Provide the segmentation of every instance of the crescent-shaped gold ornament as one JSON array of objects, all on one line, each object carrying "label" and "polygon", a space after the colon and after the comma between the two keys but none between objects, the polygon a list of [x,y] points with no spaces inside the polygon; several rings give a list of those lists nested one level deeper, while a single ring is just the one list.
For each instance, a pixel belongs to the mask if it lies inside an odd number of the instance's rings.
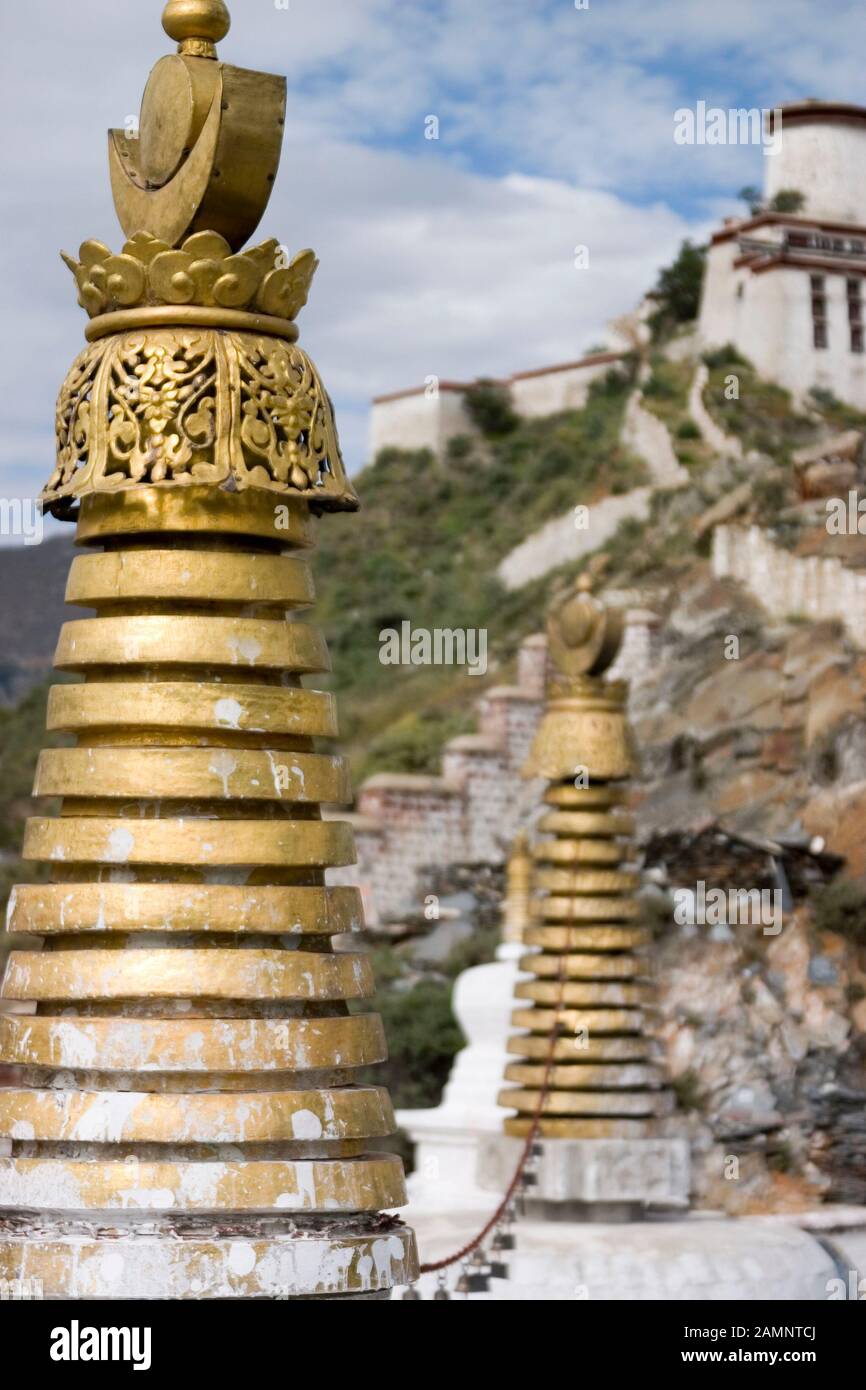
[{"label": "crescent-shaped gold ornament", "polygon": [[591,593],[591,580],[585,575],[578,580],[577,586],[554,605],[547,617],[547,631],[550,656],[557,670],[568,677],[599,676],[611,666],[620,648],[623,634],[623,616],[620,610],[608,608]]},{"label": "crescent-shaped gold ornament", "polygon": [[137,135],[120,129],[109,131],[109,164],[113,196],[119,221],[128,238],[145,231],[173,247],[198,231],[218,232],[238,252],[255,230],[266,208],[279,164],[285,118],[286,84],[284,77],[237,68],[217,61],[215,42],[228,31],[229,19],[225,6],[212,0],[175,0],[166,7],[162,25],[179,43],[179,53],[162,58],[152,70],[144,92]]}]

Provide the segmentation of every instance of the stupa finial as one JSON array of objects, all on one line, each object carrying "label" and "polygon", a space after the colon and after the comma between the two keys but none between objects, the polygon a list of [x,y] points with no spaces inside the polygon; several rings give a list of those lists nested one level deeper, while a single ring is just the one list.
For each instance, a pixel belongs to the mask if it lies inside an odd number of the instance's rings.
[{"label": "stupa finial", "polygon": [[228,9],[223,0],[169,0],[163,12],[162,22],[165,32],[179,44],[179,52],[212,58],[216,56],[216,45],[227,35],[231,26],[231,19]]},{"label": "stupa finial", "polygon": [[634,770],[632,744],[625,716],[626,684],[605,678],[621,648],[624,624],[622,610],[609,605],[592,592],[592,576],[583,573],[574,586],[554,600],[548,612],[546,626],[552,673],[548,686],[548,704],[523,771],[526,777],[573,778],[581,767],[593,778],[618,779],[630,776]]},{"label": "stupa finial", "polygon": [[286,81],[282,76],[236,67],[217,59],[215,43],[228,32],[231,20],[223,0],[170,0],[163,13],[163,27],[180,49],[157,60],[146,83],[138,124],[109,132],[109,164],[115,208],[127,240],[117,251],[95,239],[84,240],[76,257],[63,254],[90,320],[85,331],[89,346],[74,363],[57,402],[57,463],[42,493],[42,503],[57,516],[73,518],[84,497],[157,486],[165,490],[197,483],[239,492],[254,489],[306,502],[317,510],[355,509],[358,500],[345,474],[330,401],[313,364],[299,346],[296,320],[307,299],[318,261],[310,248],[291,256],[276,238],[246,246],[267,207],[279,164],[285,117]]},{"label": "stupa finial", "polygon": [[282,76],[237,68],[218,60],[216,45],[228,32],[232,21],[223,0],[168,0],[162,20],[166,33],[178,42],[178,52],[162,57],[152,69],[143,95],[138,130],[109,131],[109,160],[114,203],[121,226],[128,237],[146,232],[175,248],[194,232],[218,232],[237,253],[257,227],[267,205],[279,165],[285,115],[286,81]]},{"label": "stupa finial", "polygon": [[601,676],[615,660],[622,641],[623,620],[621,611],[607,606],[593,594],[593,578],[587,571],[579,576],[574,587],[551,606],[547,619],[547,633],[551,657],[557,672],[566,677]]}]

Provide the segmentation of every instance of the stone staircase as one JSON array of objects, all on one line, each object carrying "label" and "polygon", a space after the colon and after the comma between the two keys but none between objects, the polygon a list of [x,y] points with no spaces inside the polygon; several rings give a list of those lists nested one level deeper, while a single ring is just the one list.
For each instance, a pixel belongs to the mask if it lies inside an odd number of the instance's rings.
[{"label": "stone staircase", "polygon": [[620,434],[621,443],[630,453],[642,458],[652,482],[619,495],[610,495],[589,507],[589,525],[582,529],[577,528],[574,510],[549,521],[512,550],[499,564],[497,576],[507,589],[514,590],[562,565],[571,564],[605,544],[624,520],[646,521],[649,515],[654,490],[680,488],[689,481],[689,473],[677,460],[670,433],[662,420],[644,408],[642,390],[638,385],[629,397]]}]

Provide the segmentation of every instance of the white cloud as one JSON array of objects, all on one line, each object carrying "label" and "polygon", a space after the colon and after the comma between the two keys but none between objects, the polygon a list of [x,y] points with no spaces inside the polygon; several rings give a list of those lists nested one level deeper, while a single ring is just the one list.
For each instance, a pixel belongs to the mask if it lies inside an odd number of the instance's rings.
[{"label": "white cloud", "polygon": [[[631,306],[685,234],[702,235],[727,194],[761,175],[757,151],[675,147],[672,138],[673,110],[701,96],[713,103],[766,105],[811,92],[857,100],[860,9],[848,0],[834,2],[832,20],[808,0],[733,0],[717,8],[681,0],[592,0],[585,12],[565,0],[297,0],[281,11],[268,0],[234,0],[234,30],[222,48],[225,60],[288,73],[290,93],[286,151],[273,202],[261,231],[297,247],[311,243],[323,260],[301,333],[336,399],[350,464],[363,461],[367,398],[434,375],[462,377],[498,373],[569,358],[598,337],[605,319]],[[2,280],[4,401],[1,461],[4,493],[32,490],[50,471],[52,412],[57,387],[82,341],[82,315],[57,252],[92,235],[120,244],[108,193],[104,130],[135,111],[150,62],[168,49],[157,23],[158,6],[91,0],[85,8],[43,0],[37,34],[32,12],[20,10],[4,24],[4,82],[0,90],[0,118],[7,133],[0,157],[6,203],[5,256],[12,269]],[[574,271],[571,250],[579,242],[590,246],[590,271]],[[441,116],[441,140],[426,142],[422,124],[429,113]]]},{"label": "white cloud", "polygon": [[[327,374],[333,394],[358,409],[370,395],[420,383],[430,374],[460,380],[572,359],[599,337],[608,319],[637,300],[690,228],[666,207],[634,208],[607,192],[578,190],[561,182],[516,175],[494,180],[455,170],[432,155],[424,168],[410,159],[328,143],[324,149],[313,208],[302,214],[299,245],[307,240],[307,223],[323,263],[302,326],[302,338]],[[590,269],[576,270],[573,250],[579,242],[590,246]],[[345,217],[348,187],[352,217]],[[348,453],[357,460],[357,437]]]}]

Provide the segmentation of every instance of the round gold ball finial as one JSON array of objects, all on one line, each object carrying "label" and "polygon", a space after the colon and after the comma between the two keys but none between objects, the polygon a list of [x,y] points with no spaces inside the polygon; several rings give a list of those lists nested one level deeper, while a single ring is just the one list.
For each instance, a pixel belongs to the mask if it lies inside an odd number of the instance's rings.
[{"label": "round gold ball finial", "polygon": [[213,46],[222,40],[229,33],[231,18],[227,7],[223,0],[169,0],[164,9],[162,19],[163,28],[168,35],[181,45],[198,44]]}]

